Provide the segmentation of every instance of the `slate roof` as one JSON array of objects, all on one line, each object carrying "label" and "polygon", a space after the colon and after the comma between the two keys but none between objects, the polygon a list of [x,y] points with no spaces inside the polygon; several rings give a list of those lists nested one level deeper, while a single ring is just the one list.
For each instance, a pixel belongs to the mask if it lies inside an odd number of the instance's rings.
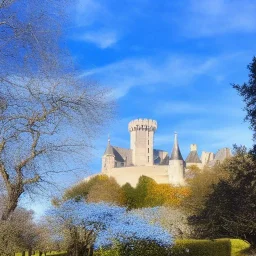
[{"label": "slate roof", "polygon": [[210,161],[208,164],[210,167],[215,165],[215,164],[219,162],[220,163],[221,163],[227,158],[231,157],[232,155],[231,150],[228,148],[221,148],[223,149],[219,149],[214,158],[214,160]]},{"label": "slate roof", "polygon": [[113,151],[115,156],[115,160],[118,162],[125,162],[126,164],[126,166],[128,166],[132,165],[132,151],[131,149],[123,148],[115,146],[113,146]]},{"label": "slate roof", "polygon": [[160,162],[160,165],[169,165],[169,157],[167,154],[164,159]]},{"label": "slate roof", "polygon": [[202,163],[200,159],[196,150],[194,151],[190,151],[190,152],[185,161],[187,162],[185,163]]},{"label": "slate roof", "polygon": [[110,145],[110,141],[108,141],[108,144],[106,149],[104,153],[104,155],[114,155],[113,147]]},{"label": "slate roof", "polygon": [[175,133],[174,144],[170,159],[171,160],[182,160],[184,161],[179,148],[177,136],[177,133]]}]

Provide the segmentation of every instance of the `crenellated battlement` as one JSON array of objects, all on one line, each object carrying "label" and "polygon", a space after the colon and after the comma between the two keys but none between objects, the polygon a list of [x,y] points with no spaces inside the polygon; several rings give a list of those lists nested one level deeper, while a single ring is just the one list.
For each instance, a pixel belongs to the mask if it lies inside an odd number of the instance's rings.
[{"label": "crenellated battlement", "polygon": [[145,130],[156,131],[157,127],[157,122],[156,120],[148,119],[136,119],[129,122],[128,127],[129,132],[139,130]]}]

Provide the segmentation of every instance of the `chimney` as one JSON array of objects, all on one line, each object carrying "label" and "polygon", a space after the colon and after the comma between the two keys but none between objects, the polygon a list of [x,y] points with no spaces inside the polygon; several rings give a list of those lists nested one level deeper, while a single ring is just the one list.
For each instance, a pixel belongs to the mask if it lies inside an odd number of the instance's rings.
[{"label": "chimney", "polygon": [[197,151],[197,145],[195,144],[191,144],[190,147],[190,151]]}]

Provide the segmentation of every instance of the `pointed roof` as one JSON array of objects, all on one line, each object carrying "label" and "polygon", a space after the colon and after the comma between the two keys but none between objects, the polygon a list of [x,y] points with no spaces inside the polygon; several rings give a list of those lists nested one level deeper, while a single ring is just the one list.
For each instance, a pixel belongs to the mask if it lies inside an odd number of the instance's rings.
[{"label": "pointed roof", "polygon": [[175,131],[174,142],[174,144],[170,159],[171,160],[183,160],[183,158],[180,151],[178,143],[177,134]]},{"label": "pointed roof", "polygon": [[186,159],[186,163],[202,163],[200,159],[196,150],[192,151],[190,151],[190,152]]},{"label": "pointed roof", "polygon": [[105,149],[104,155],[113,155],[114,157],[114,153],[113,148],[110,143],[110,137],[108,137],[108,142],[106,150]]}]

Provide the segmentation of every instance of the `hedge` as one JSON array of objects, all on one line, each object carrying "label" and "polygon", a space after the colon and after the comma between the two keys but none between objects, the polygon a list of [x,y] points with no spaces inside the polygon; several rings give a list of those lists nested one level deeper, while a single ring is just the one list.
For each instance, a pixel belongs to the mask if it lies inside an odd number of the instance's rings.
[{"label": "hedge", "polygon": [[119,249],[107,250],[100,250],[94,253],[95,256],[141,256],[194,256],[238,256],[238,253],[250,247],[250,245],[248,242],[238,239],[231,239],[225,238],[227,239],[205,240],[188,239],[180,240],[176,241],[174,246],[167,249],[159,247],[155,244],[145,247],[141,245],[133,248],[134,250],[126,253]]},{"label": "hedge", "polygon": [[227,256],[231,255],[231,244],[230,239],[205,240],[201,240],[190,239],[186,240],[177,240],[175,244],[171,250],[171,255],[178,256],[184,255],[191,256]]},{"label": "hedge", "polygon": [[249,243],[246,241],[239,239],[230,239],[231,243],[231,252],[232,256],[236,256],[241,254],[240,253],[244,252],[250,248],[250,243]]}]

